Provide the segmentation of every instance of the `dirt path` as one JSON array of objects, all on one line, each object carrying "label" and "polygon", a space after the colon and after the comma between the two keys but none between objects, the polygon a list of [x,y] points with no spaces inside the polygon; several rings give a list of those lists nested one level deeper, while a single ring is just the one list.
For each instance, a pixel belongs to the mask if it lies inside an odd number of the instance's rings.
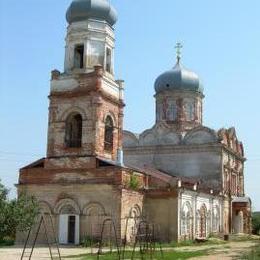
[{"label": "dirt path", "polygon": [[[20,260],[22,253],[23,249],[21,247],[17,247],[13,246],[15,247],[10,247],[0,248],[0,259],[7,260]],[[84,254],[88,253],[88,250],[84,248],[76,247],[62,247],[61,246],[60,251],[62,258],[67,256]],[[45,260],[50,259],[49,249],[45,247],[36,247],[34,250],[32,257],[32,260]],[[72,258],[75,260],[78,258]],[[24,258],[27,259],[29,258]],[[64,258],[67,259],[69,258]]]},{"label": "dirt path", "polygon": [[[188,251],[205,250],[209,250],[213,253],[207,256],[191,258],[191,260],[205,260],[203,259],[212,260],[230,260],[235,257],[239,256],[246,252],[249,252],[251,248],[255,245],[260,243],[257,241],[245,241],[241,242],[230,242],[225,244],[217,245],[193,246],[185,247],[181,247],[174,249],[177,251]],[[0,248],[0,259],[9,260],[19,260],[21,256],[22,252],[22,247],[7,247],[5,248]],[[88,249],[77,247],[61,247],[60,250],[62,257],[71,256],[78,256],[82,254],[91,253]],[[39,260],[45,260],[50,259],[48,248],[44,247],[36,247],[34,251],[32,259]],[[72,259],[76,260],[81,258],[74,257]],[[68,257],[64,259],[69,259]]]}]

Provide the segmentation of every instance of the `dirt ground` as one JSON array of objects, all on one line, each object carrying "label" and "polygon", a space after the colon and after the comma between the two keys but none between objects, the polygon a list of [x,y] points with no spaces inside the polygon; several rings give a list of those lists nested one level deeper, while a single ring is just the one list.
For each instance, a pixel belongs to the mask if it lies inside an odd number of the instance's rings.
[{"label": "dirt ground", "polygon": [[[232,259],[235,257],[239,257],[243,253],[248,252],[255,245],[260,243],[256,241],[244,241],[242,242],[230,242],[225,244],[217,245],[193,246],[176,248],[176,250],[181,251],[191,251],[209,249],[213,252],[210,256],[197,257],[191,259],[193,260],[200,260],[198,259],[205,260],[203,259],[212,260],[225,260]],[[16,260],[20,259],[22,252],[22,247],[8,247],[0,248],[0,259],[7,260]],[[77,247],[61,247],[60,249],[61,255],[63,259],[71,259],[69,258],[63,258],[69,256],[76,256],[82,254],[91,253],[88,249]],[[43,260],[50,259],[49,249],[45,247],[36,247],[34,251],[32,259]],[[81,259],[73,257],[72,259],[76,260],[77,259]]]}]

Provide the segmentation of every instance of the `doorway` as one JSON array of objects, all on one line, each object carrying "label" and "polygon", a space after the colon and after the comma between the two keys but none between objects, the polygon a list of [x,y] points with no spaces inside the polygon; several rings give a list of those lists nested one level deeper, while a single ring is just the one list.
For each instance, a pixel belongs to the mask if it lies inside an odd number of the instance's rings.
[{"label": "doorway", "polygon": [[63,214],[59,216],[59,243],[62,244],[79,244],[79,215]]},{"label": "doorway", "polygon": [[68,243],[71,244],[75,244],[75,235],[76,221],[76,217],[74,216],[69,216],[68,221]]},{"label": "doorway", "polygon": [[241,210],[237,210],[234,216],[233,217],[233,230],[235,234],[243,233],[244,230],[243,225],[244,227],[243,215],[243,211]]}]

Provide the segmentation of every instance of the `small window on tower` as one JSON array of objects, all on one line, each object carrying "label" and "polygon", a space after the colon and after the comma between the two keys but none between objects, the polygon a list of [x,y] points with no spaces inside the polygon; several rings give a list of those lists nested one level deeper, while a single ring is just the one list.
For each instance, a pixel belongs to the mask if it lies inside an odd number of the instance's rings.
[{"label": "small window on tower", "polygon": [[71,148],[80,148],[82,144],[82,118],[80,114],[72,114],[67,118],[65,128],[65,143],[66,147]]},{"label": "small window on tower", "polygon": [[106,48],[106,71],[110,73],[112,73],[112,65],[111,67],[112,63],[112,52],[110,48]]},{"label": "small window on tower", "polygon": [[113,121],[111,117],[109,116],[107,116],[105,122],[105,130],[104,143],[104,147],[105,151],[110,152],[112,152],[113,148],[113,129],[114,131]]},{"label": "small window on tower", "polygon": [[74,67],[76,68],[80,68],[81,70],[84,66],[84,45],[78,45],[75,47],[74,54]]},{"label": "small window on tower", "polygon": [[187,121],[191,121],[194,120],[194,111],[195,113],[194,108],[194,103],[192,102],[187,102],[185,105],[185,111],[186,119]]}]

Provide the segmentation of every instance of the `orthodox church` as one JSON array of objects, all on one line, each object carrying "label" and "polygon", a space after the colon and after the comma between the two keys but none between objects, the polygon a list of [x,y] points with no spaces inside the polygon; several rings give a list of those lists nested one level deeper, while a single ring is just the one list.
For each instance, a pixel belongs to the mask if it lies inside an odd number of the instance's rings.
[{"label": "orthodox church", "polygon": [[[159,76],[154,83],[156,108],[155,125],[139,134],[123,130],[124,100],[124,80],[116,80],[114,72],[115,24],[117,20],[117,12],[108,0],[73,0],[66,14],[68,25],[66,39],[64,72],[53,70],[51,74],[51,82],[49,100],[49,114],[47,156],[21,169],[19,174],[18,193],[25,192],[37,198],[42,212],[52,215],[60,244],[79,244],[84,237],[99,236],[103,221],[111,217],[117,224],[118,237],[132,242],[137,232],[137,225],[142,219],[159,226],[158,238],[162,241],[177,241],[187,239],[204,239],[211,234],[251,233],[251,202],[244,192],[244,166],[245,158],[242,144],[238,139],[234,128],[214,130],[203,125],[203,87],[198,76],[183,66],[180,55],[180,45],[178,45],[176,66]],[[16,242],[22,242],[24,238],[20,234]]]}]

